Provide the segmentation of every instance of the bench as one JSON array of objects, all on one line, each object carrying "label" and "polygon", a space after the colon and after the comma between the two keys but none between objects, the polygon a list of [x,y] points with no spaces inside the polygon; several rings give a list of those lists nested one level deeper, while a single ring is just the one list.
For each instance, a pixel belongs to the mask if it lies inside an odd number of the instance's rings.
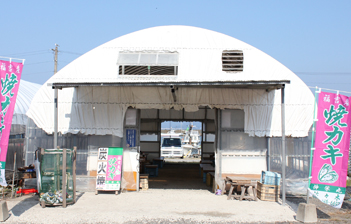
[{"label": "bench", "polygon": [[145,173],[149,174],[150,177],[157,177],[158,175],[158,165],[145,165]]},{"label": "bench", "polygon": [[[232,176],[227,176],[225,180],[224,179],[224,184],[223,189],[225,189],[225,187],[228,183],[230,185],[230,189],[229,190],[227,200],[229,200],[233,198],[235,199],[239,199],[241,201],[244,199],[257,201],[256,186],[256,181],[249,178],[244,177]],[[252,196],[249,191],[250,187],[252,190]],[[236,193],[240,191],[242,191],[241,192],[240,196]]]}]

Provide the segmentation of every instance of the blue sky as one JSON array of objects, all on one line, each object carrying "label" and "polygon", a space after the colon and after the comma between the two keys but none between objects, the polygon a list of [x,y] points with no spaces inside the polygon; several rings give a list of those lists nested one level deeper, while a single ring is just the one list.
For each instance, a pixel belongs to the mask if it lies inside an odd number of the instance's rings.
[{"label": "blue sky", "polygon": [[0,6],[0,56],[20,58],[26,59],[22,76],[24,80],[41,84],[47,81],[54,73],[53,51],[49,50],[55,47],[55,43],[59,44],[58,68],[59,70],[79,56],[106,42],[131,32],[146,28],[163,25],[189,25],[208,29],[223,33],[243,41],[263,51],[282,63],[296,74],[309,86],[314,86],[351,92],[351,1],[346,0],[342,1],[266,1],[262,0],[238,1],[185,1],[181,0],[173,1],[88,1],[74,1],[70,0],[50,1],[31,1],[1,1]]}]

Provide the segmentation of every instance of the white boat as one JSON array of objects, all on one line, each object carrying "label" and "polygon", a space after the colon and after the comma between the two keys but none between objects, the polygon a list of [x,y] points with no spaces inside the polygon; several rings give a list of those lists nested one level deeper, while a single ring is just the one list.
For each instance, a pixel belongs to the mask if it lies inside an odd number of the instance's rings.
[{"label": "white boat", "polygon": [[194,126],[191,124],[187,129],[184,135],[183,142],[182,140],[182,145],[184,153],[184,158],[189,157],[197,157],[201,155],[200,136],[199,131],[193,129]]}]

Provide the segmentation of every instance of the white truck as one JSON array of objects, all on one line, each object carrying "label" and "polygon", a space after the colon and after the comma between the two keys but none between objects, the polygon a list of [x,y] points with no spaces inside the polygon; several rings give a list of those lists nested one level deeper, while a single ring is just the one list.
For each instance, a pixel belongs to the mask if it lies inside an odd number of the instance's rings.
[{"label": "white truck", "polygon": [[183,158],[184,152],[183,154],[182,142],[180,137],[165,137],[162,139],[161,146],[161,157],[165,157],[172,158],[176,157]]}]

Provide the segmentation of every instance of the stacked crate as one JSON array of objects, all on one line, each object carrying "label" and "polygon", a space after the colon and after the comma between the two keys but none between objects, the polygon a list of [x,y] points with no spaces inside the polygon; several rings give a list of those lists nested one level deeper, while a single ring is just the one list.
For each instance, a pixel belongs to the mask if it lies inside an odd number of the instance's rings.
[{"label": "stacked crate", "polygon": [[139,178],[140,182],[140,188],[143,190],[148,190],[149,186],[148,187],[148,182],[149,174],[140,174],[140,180]]},{"label": "stacked crate", "polygon": [[257,184],[257,196],[260,200],[267,201],[278,201],[280,194],[280,185],[281,175],[277,173],[268,171],[262,171],[261,180]]}]

